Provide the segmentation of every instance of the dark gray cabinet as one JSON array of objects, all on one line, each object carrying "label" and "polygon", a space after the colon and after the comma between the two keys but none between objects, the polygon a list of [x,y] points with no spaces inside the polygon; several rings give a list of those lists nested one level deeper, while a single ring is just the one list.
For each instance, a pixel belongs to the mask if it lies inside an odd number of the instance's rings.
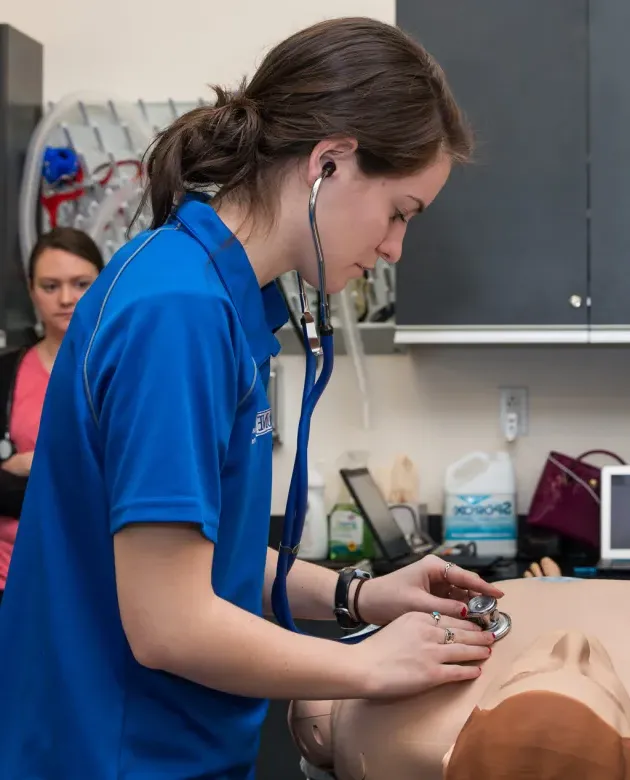
[{"label": "dark gray cabinet", "polygon": [[397,327],[450,331],[536,331],[556,334],[545,340],[586,341],[590,322],[623,325],[630,322],[630,278],[624,267],[630,244],[630,227],[625,227],[625,203],[630,207],[630,177],[625,174],[625,161],[630,159],[630,86],[626,86],[630,54],[625,38],[630,22],[630,6],[622,0],[530,0],[523,2],[448,0],[438,3],[397,0],[397,23],[430,51],[442,65],[456,97],[472,124],[477,142],[474,163],[457,169],[432,206],[410,224],[397,274]]},{"label": "dark gray cabinet", "polygon": [[22,345],[32,334],[35,316],[28,292],[20,251],[18,227],[18,202],[24,164],[30,139],[42,115],[43,93],[43,46],[7,24],[0,24],[0,334],[0,346]]},{"label": "dark gray cabinet", "polygon": [[630,29],[630,4],[625,0],[591,0],[589,20],[590,66],[589,94],[590,98],[590,262],[591,318],[594,341],[602,329],[630,328],[630,177],[628,170],[630,159],[630,53],[627,34]]}]

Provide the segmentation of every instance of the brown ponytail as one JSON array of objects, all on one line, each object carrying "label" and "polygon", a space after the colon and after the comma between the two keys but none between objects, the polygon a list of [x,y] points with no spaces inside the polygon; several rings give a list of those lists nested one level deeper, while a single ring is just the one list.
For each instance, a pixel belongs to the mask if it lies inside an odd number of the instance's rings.
[{"label": "brown ponytail", "polygon": [[183,115],[157,135],[148,153],[147,172],[149,183],[140,208],[150,199],[153,228],[160,226],[167,220],[175,203],[186,191],[207,191],[219,187],[222,197],[238,188],[247,191],[256,178],[258,147],[263,125],[255,102],[244,95],[242,91],[232,94],[217,85],[214,89],[218,99],[213,106],[200,106]]},{"label": "brown ponytail", "polygon": [[215,86],[217,100],[213,106],[195,108],[159,134],[149,152],[147,168],[149,182],[140,210],[151,200],[154,228],[163,224],[183,194],[190,190],[218,191],[217,200],[232,194],[249,209],[266,209],[273,217],[274,195],[278,190],[274,176],[285,162],[306,157],[320,140],[336,135],[354,137],[358,143],[357,161],[365,175],[396,176],[414,173],[431,163],[441,150],[458,162],[468,158],[472,145],[470,134],[439,66],[425,49],[398,28],[370,18],[338,18],[318,23],[289,37],[269,52],[249,84],[243,83],[234,94]]}]

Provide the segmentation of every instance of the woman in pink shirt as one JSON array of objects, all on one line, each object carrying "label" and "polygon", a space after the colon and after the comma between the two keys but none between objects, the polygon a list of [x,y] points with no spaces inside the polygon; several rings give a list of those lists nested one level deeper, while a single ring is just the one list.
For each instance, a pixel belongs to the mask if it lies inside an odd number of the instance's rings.
[{"label": "woman in pink shirt", "polygon": [[103,259],[97,246],[87,234],[73,228],[61,227],[40,237],[30,256],[28,270],[28,280],[31,297],[44,329],[44,336],[34,346],[3,354],[0,358],[0,599],[3,593],[18,525],[19,514],[32,462],[44,399],[52,366],[76,304],[103,267]]}]

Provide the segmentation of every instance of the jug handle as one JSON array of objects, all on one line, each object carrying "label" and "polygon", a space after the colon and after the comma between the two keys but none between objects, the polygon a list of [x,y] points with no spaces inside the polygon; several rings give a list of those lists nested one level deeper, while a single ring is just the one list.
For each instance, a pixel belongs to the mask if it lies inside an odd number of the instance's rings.
[{"label": "jug handle", "polygon": [[481,460],[487,463],[490,459],[487,453],[480,451],[473,451],[458,461],[452,464],[447,470],[447,475],[454,475],[458,470],[474,460]]}]

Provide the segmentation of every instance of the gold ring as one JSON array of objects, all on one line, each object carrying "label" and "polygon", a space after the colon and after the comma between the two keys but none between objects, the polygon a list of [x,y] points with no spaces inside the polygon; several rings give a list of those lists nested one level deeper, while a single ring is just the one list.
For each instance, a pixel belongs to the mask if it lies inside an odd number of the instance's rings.
[{"label": "gold ring", "polygon": [[444,579],[447,580],[448,578],[448,573],[449,569],[455,565],[455,564],[451,562],[447,562],[445,565],[444,574]]},{"label": "gold ring", "polygon": [[456,642],[455,641],[455,635],[453,631],[449,628],[445,628],[444,631],[444,644],[448,644]]}]

